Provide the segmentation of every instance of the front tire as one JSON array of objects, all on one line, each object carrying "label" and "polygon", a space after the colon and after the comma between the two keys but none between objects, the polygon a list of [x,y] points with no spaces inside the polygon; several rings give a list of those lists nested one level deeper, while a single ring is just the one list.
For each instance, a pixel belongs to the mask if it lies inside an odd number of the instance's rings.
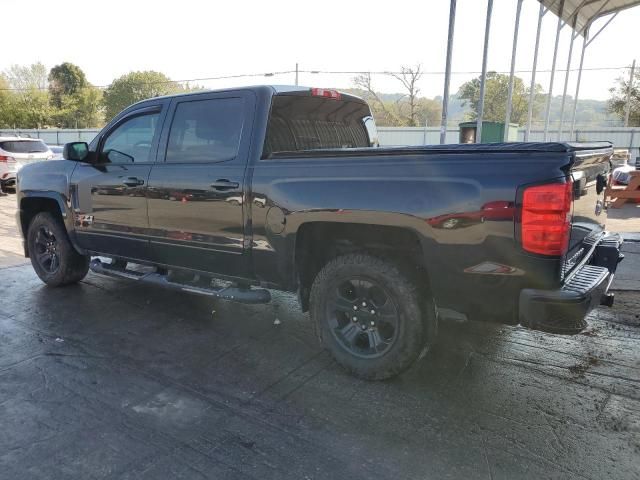
[{"label": "front tire", "polygon": [[433,302],[427,292],[421,292],[417,282],[412,280],[393,262],[365,254],[348,254],[334,259],[325,265],[316,277],[311,290],[310,313],[320,340],[341,366],[355,376],[369,380],[380,380],[396,376],[411,366],[418,358],[422,350],[430,345],[435,339],[437,319]]},{"label": "front tire", "polygon": [[41,212],[34,217],[30,223],[27,234],[27,242],[31,263],[38,277],[48,286],[57,287],[76,283],[84,278],[88,272],[90,257],[78,253],[74,248],[69,239],[65,228],[61,221],[50,212]]}]

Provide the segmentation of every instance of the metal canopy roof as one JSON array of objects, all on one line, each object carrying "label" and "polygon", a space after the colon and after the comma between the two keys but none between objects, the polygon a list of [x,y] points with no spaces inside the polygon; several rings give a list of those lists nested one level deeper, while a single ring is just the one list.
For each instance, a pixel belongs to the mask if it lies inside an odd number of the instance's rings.
[{"label": "metal canopy roof", "polygon": [[564,8],[561,7],[563,0],[539,0],[543,5],[555,14],[559,16],[562,8],[562,19],[573,28],[575,20],[575,30],[583,35],[588,27],[598,18],[608,14],[615,13],[625,9],[640,5],[640,0],[564,0]]}]

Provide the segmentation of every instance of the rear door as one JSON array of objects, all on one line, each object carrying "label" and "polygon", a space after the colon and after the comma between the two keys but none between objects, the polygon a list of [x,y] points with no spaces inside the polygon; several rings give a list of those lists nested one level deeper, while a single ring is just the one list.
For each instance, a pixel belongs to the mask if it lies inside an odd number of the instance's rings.
[{"label": "rear door", "polygon": [[243,213],[245,194],[245,173],[248,159],[255,99],[253,92],[240,91],[194,95],[174,99],[161,140],[162,158],[152,169],[149,179],[148,197],[152,252],[157,263],[210,272],[231,277],[243,277],[249,274],[244,242],[245,224]]},{"label": "rear door", "polygon": [[91,163],[79,163],[72,176],[72,198],[76,220],[76,233],[78,243],[87,250],[135,259],[148,260],[150,256],[146,191],[151,164],[155,161],[162,120],[162,102],[132,111],[119,120],[104,133],[98,142],[95,161]]}]

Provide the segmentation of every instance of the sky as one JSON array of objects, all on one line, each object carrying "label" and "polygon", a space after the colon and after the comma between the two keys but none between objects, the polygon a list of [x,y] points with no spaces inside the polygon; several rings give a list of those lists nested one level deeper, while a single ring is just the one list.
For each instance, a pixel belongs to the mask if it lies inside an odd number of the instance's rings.
[{"label": "sky", "polygon": [[[421,64],[426,73],[420,82],[421,96],[442,96],[449,10],[449,0],[340,1],[330,0],[307,2],[283,0],[260,1],[174,0],[101,0],[2,0],[3,14],[0,71],[14,64],[44,63],[48,68],[66,61],[80,65],[93,85],[107,85],[114,79],[132,70],[158,70],[177,80],[257,73],[255,77],[199,81],[199,85],[214,88],[251,84],[294,84],[293,73],[264,77],[263,73],[295,70],[296,61],[301,70],[326,71],[397,71],[402,66]],[[584,71],[580,98],[607,99],[616,78],[627,74],[634,58],[640,59],[640,42],[632,39],[640,24],[640,6],[621,13],[587,49],[584,69],[609,67],[613,70]],[[458,0],[452,70],[456,72],[480,72],[487,0]],[[488,63],[488,70],[509,71],[516,0],[495,0]],[[539,3],[535,0],[524,0],[518,46],[517,70],[531,70]],[[551,68],[557,17],[549,14],[544,19],[538,68],[545,71]],[[345,88],[352,86],[352,74],[322,74],[300,73],[300,85]],[[383,75],[374,75],[373,88],[385,92],[402,91],[398,81]],[[570,32],[566,26],[561,36],[558,69],[566,69]],[[462,83],[478,75],[473,73],[454,73],[450,92],[455,93]],[[564,86],[564,71],[556,75],[553,94],[561,94]],[[547,92],[550,75],[541,71],[536,78]],[[575,43],[572,68],[578,68],[581,40]],[[569,93],[574,92],[577,73],[573,72],[569,79]],[[529,84],[530,73],[518,73]]]}]

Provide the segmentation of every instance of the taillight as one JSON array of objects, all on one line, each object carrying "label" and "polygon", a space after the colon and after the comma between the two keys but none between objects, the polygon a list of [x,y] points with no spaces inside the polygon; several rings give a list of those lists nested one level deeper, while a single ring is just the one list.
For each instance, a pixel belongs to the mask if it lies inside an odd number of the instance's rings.
[{"label": "taillight", "polygon": [[15,163],[15,158],[10,156],[8,156],[0,155],[0,163]]},{"label": "taillight", "polygon": [[532,186],[526,188],[523,195],[521,225],[521,238],[523,249],[533,253],[557,256],[565,254],[568,248],[571,225],[572,182]]},{"label": "taillight", "polygon": [[335,100],[339,100],[341,99],[341,95],[339,91],[328,89],[316,88],[312,88],[311,92],[312,96],[316,96],[334,99]]}]

